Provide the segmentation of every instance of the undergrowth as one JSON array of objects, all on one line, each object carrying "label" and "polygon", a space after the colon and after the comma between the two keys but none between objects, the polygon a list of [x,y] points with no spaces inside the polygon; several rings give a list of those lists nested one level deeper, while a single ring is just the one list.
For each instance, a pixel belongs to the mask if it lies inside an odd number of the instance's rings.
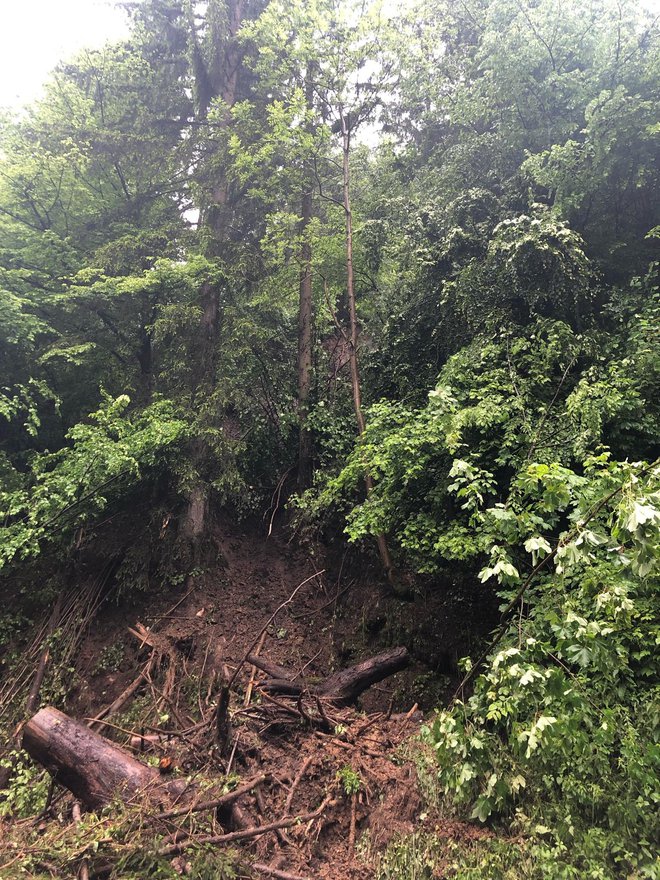
[{"label": "undergrowth", "polygon": [[191,846],[184,856],[176,859],[159,855],[158,850],[161,835],[154,823],[145,822],[143,805],[128,805],[116,801],[100,812],[83,814],[78,824],[70,821],[70,798],[53,807],[54,820],[42,822],[38,811],[44,806],[46,789],[43,773],[36,774],[20,763],[13,779],[3,816],[13,810],[10,842],[0,857],[0,879],[9,880],[24,877],[45,880],[76,875],[83,862],[87,863],[91,876],[98,875],[114,880],[173,880],[183,873],[194,880],[228,880],[245,875],[248,866],[239,866],[237,853],[232,849],[212,850],[199,846]]}]

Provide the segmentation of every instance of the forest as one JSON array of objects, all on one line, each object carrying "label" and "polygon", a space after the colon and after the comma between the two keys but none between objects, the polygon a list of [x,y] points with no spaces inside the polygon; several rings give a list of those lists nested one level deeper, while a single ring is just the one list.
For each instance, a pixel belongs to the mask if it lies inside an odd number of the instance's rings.
[{"label": "forest", "polygon": [[639,880],[660,877],[660,274],[660,16],[641,0],[116,0],[131,26],[128,38],[60,61],[35,102],[0,119],[0,878],[374,880]]}]

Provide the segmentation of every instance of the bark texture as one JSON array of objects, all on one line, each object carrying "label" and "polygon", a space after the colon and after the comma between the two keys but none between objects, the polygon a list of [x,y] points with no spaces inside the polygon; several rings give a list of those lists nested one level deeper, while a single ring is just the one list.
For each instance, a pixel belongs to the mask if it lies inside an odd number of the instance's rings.
[{"label": "bark texture", "polygon": [[410,655],[405,647],[398,647],[384,652],[338,672],[319,682],[314,683],[298,682],[292,680],[292,674],[286,669],[254,655],[248,655],[249,662],[266,672],[272,678],[262,685],[263,689],[272,693],[294,696],[306,693],[327,698],[331,702],[341,704],[353,702],[363,692],[374,684],[404,669],[410,663]]},{"label": "bark texture", "polygon": [[145,798],[154,803],[171,801],[182,797],[188,785],[182,780],[164,781],[158,770],[142,763],[118,746],[53,707],[44,707],[28,721],[23,732],[23,747],[32,758],[51,772],[56,781],[67,788],[89,809],[99,809],[117,797],[127,800]]}]

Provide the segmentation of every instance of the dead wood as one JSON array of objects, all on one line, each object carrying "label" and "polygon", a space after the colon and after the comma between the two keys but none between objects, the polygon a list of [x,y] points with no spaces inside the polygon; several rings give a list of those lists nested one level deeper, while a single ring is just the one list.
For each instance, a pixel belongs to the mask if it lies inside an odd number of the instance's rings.
[{"label": "dead wood", "polygon": [[351,797],[351,804],[350,825],[348,845],[349,849],[349,853],[353,853],[355,848],[356,826],[356,818],[357,796],[354,792]]},{"label": "dead wood", "polygon": [[382,653],[332,675],[315,688],[315,692],[322,696],[326,696],[334,702],[348,703],[353,701],[367,688],[405,668],[411,659],[406,647],[398,647]]},{"label": "dead wood", "polygon": [[259,873],[265,874],[274,877],[278,880],[307,880],[307,878],[295,874],[258,863],[253,863],[250,867]]},{"label": "dead wood", "polygon": [[268,672],[267,665],[273,672],[277,672],[277,676],[261,684],[260,689],[265,692],[298,697],[305,693],[325,698],[331,702],[341,704],[351,703],[364,691],[376,683],[405,668],[411,659],[406,647],[397,647],[367,659],[353,666],[340,671],[315,684],[297,684],[291,681],[287,671],[258,657],[250,658],[253,663]]},{"label": "dead wood", "polygon": [[164,856],[172,855],[180,852],[190,845],[221,845],[240,840],[249,839],[284,828],[290,827],[297,824],[315,820],[321,815],[327,807],[332,805],[336,802],[329,796],[325,798],[317,810],[305,815],[290,817],[270,823],[220,835],[200,836],[192,836],[160,848],[158,854]]},{"label": "dead wood", "polygon": [[314,761],[314,756],[308,756],[303,763],[292,784],[286,800],[285,809],[285,815],[289,815],[290,813],[294,797],[297,789],[306,771]]},{"label": "dead wood", "polygon": [[[250,677],[246,691],[244,702],[245,707],[249,706],[255,682],[257,671],[257,667],[253,662],[251,669]],[[248,655],[248,660],[252,657],[258,658],[265,641],[266,635],[266,631],[264,631],[253,655]]]},{"label": "dead wood", "polygon": [[225,756],[228,752],[232,734],[232,726],[229,712],[230,698],[230,691],[229,687],[226,683],[221,686],[218,698],[218,704],[216,712],[216,740],[220,748],[221,755]]},{"label": "dead wood", "polygon": [[263,634],[274,621],[279,612],[289,605],[293,600],[301,588],[311,581],[325,572],[324,568],[305,579],[296,587],[288,598],[278,606],[265,623],[237,666],[232,677],[229,682],[229,687],[232,687],[240,671],[250,655],[251,655]]},{"label": "dead wood", "polygon": [[199,812],[226,806],[233,803],[243,795],[253,790],[262,784],[270,780],[269,774],[263,774],[229,792],[215,799],[202,802],[193,802],[186,807],[174,809],[158,814],[155,818],[159,820],[169,819],[187,815],[194,812]]},{"label": "dead wood", "polygon": [[[79,880],[89,880],[90,877],[89,872],[89,867],[87,859],[83,859],[80,866],[78,874]],[[81,820],[81,812],[80,805],[77,801],[73,803],[72,816],[75,824],[79,824]]]},{"label": "dead wood", "polygon": [[32,758],[51,772],[56,781],[71,791],[87,808],[98,809],[119,796],[126,800],[142,797],[153,802],[166,801],[182,797],[188,787],[184,780],[172,780],[165,783],[157,770],[142,763],[124,750],[81,723],[52,707],[45,707],[28,721],[23,730],[23,747]]},{"label": "dead wood", "polygon": [[27,717],[31,716],[36,710],[38,703],[39,694],[50,659],[50,647],[49,640],[55,630],[60,619],[63,599],[63,593],[60,591],[49,621],[46,635],[45,646],[40,657],[35,677],[30,690],[26,704],[25,712]]},{"label": "dead wood", "polygon": [[104,709],[94,718],[88,721],[88,726],[99,730],[107,724],[105,720],[117,713],[136,692],[143,682],[147,682],[154,662],[155,655],[152,653],[145,667],[140,673],[110,705]]},{"label": "dead wood", "polygon": [[260,689],[270,692],[288,696],[301,696],[305,690],[304,686],[291,681],[289,679],[273,678],[259,684]]},{"label": "dead wood", "polygon": [[272,678],[286,680],[290,681],[293,677],[293,673],[286,668],[278,665],[256,654],[249,654],[246,659],[254,666],[264,672]]}]

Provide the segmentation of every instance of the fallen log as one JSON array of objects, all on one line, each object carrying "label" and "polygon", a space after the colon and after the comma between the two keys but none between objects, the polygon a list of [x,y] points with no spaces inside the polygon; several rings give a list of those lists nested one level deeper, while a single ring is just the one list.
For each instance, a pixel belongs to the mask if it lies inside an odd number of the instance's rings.
[{"label": "fallen log", "polygon": [[296,683],[291,681],[287,670],[268,662],[259,657],[249,657],[250,661],[261,669],[272,675],[271,679],[262,683],[260,687],[267,692],[291,696],[297,696],[305,693],[324,698],[334,703],[345,704],[352,702],[363,692],[371,686],[405,668],[411,659],[406,647],[397,647],[367,659],[353,666],[337,672],[320,682],[312,683]]},{"label": "fallen log", "polygon": [[315,688],[315,693],[328,698],[333,702],[347,703],[351,702],[372,685],[404,669],[410,661],[410,655],[405,647],[399,647],[387,651],[333,674]]},{"label": "fallen log", "polygon": [[52,707],[44,707],[27,722],[23,731],[23,748],[37,762],[50,771],[56,781],[71,791],[85,807],[93,810],[104,806],[118,796],[127,801],[137,798],[145,798],[153,804],[180,801],[190,787],[184,780],[164,780],[157,769],[143,764],[123,749],[82,724]]},{"label": "fallen log", "polygon": [[293,678],[293,673],[289,670],[255,654],[247,654],[247,661],[270,676],[272,678],[285,680],[289,680]]}]

